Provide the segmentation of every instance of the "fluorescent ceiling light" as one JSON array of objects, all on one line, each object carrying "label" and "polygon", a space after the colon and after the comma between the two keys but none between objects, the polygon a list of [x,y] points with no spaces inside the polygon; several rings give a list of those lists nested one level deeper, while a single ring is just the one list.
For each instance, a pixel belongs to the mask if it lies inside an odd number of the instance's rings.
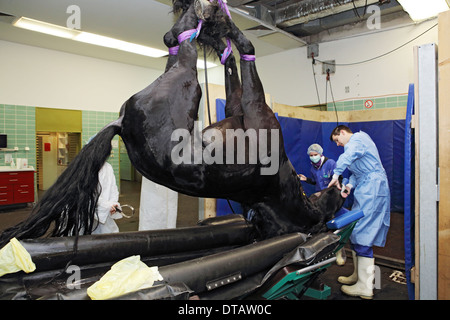
[{"label": "fluorescent ceiling light", "polygon": [[100,46],[102,46],[116,49],[156,58],[165,56],[169,52],[161,50],[112,38],[91,33],[85,32],[56,25],[24,17],[21,17],[13,23],[14,26],[51,35],[78,41]]},{"label": "fluorescent ceiling light", "polygon": [[449,10],[449,6],[446,0],[397,0],[402,6],[404,10],[408,13],[412,20],[417,21],[425,20],[426,19],[437,16],[441,12]]},{"label": "fluorescent ceiling light", "polygon": [[167,55],[167,51],[165,51],[141,45],[120,40],[91,33],[85,32],[81,32],[73,38],[73,40],[101,46],[107,47],[138,54],[153,57],[161,57]]},{"label": "fluorescent ceiling light", "polygon": [[23,17],[21,17],[12,24],[17,27],[34,31],[51,35],[59,37],[71,39],[80,32],[79,31],[44,22]]},{"label": "fluorescent ceiling light", "polygon": [[[22,17],[13,22],[14,26],[38,32],[69,39],[91,44],[101,46],[112,48],[155,58],[162,57],[168,54],[169,52],[149,47],[124,41],[96,34],[85,32],[56,25],[24,17]],[[197,64],[197,68],[204,69],[204,60],[198,59]],[[218,65],[207,61],[207,68],[215,67]]]}]

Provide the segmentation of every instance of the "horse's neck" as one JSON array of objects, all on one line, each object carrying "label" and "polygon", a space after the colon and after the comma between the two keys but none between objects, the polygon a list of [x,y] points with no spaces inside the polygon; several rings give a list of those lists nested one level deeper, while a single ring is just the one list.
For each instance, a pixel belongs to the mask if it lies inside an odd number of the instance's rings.
[{"label": "horse's neck", "polygon": [[280,164],[279,183],[279,200],[282,206],[286,207],[286,210],[300,212],[310,211],[313,210],[313,206],[311,202],[303,190],[299,179],[296,174],[295,170],[289,160]]},{"label": "horse's neck", "polygon": [[281,159],[279,167],[279,174],[278,172],[279,180],[279,187],[281,194],[281,198],[285,197],[288,198],[295,198],[299,195],[300,189],[301,184],[299,179],[293,166],[288,158],[284,159]]}]

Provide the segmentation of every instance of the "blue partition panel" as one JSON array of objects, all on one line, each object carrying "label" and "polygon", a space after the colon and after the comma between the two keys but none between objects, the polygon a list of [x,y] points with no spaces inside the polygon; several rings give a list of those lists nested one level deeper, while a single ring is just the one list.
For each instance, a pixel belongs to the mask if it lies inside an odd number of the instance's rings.
[{"label": "blue partition panel", "polygon": [[415,200],[414,183],[415,179],[414,144],[414,133],[413,133],[410,125],[412,116],[414,113],[414,84],[410,84],[409,88],[408,97],[406,117],[405,135],[404,162],[404,233],[405,255],[405,270],[407,282],[409,300],[415,300],[415,287],[411,280],[411,269],[415,263],[415,217],[414,208]]},{"label": "blue partition panel", "polygon": [[[387,120],[383,121],[351,122],[353,123],[340,122],[339,124],[347,125],[353,132],[357,132],[361,130],[369,134],[377,146],[381,160],[388,176],[391,194],[391,210],[397,212],[403,212],[404,208],[404,168],[405,124],[405,120]],[[324,154],[329,158],[336,160],[343,151],[343,147],[339,147],[329,139],[331,132],[336,126],[336,122],[320,122],[279,116],[278,119],[281,125],[285,148],[287,154],[297,173],[302,173],[309,177],[311,164],[307,152],[308,147],[314,143],[320,144],[324,150]],[[224,108],[225,106],[225,100],[221,99],[216,99],[216,105],[217,121],[222,120],[225,116]],[[315,192],[315,187],[303,182],[304,189],[308,196]],[[353,200],[352,194],[347,200],[345,204],[346,207],[351,207]],[[344,178],[349,176],[348,169],[344,173]],[[226,205],[225,208],[229,207],[225,200]]]},{"label": "blue partition panel", "polygon": [[[386,171],[388,177],[391,193],[391,211],[403,211],[404,157],[404,142],[405,120],[387,120],[385,121],[378,121],[351,123],[339,123],[346,125],[354,132],[363,131],[370,135],[377,146],[381,160]],[[310,176],[309,172],[311,164],[306,153],[309,146],[313,143],[318,143],[324,148],[324,154],[329,158],[336,160],[343,151],[343,147],[339,147],[329,139],[332,130],[336,127],[336,123],[324,123],[284,117],[278,117],[282,128],[286,152],[297,172]],[[306,193],[310,194],[314,192],[314,187],[305,183],[303,185]],[[343,177],[348,177],[349,173],[346,169]],[[351,203],[346,203],[346,206],[351,205]]]}]

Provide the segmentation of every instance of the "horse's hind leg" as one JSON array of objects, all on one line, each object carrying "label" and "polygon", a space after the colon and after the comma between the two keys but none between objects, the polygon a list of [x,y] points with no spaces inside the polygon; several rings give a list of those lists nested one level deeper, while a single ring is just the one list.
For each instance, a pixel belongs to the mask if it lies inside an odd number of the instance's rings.
[{"label": "horse's hind leg", "polygon": [[165,44],[169,50],[169,56],[166,64],[165,71],[166,72],[178,61],[178,57],[179,43],[177,37],[178,36],[174,34],[174,30],[182,17],[193,3],[193,0],[173,0],[173,14],[179,14],[177,21],[173,27],[164,35],[163,40]]},{"label": "horse's hind leg", "polygon": [[230,28],[229,36],[239,51],[241,58],[240,64],[241,68],[242,92],[241,106],[244,113],[244,123],[246,128],[279,128],[279,124],[276,120],[275,116],[266,103],[264,89],[257,72],[255,60],[255,51],[253,45],[235,25],[232,21],[228,19],[227,22]]},{"label": "horse's hind leg", "polygon": [[[178,60],[178,55],[179,45],[177,37],[173,33],[173,26],[171,30],[170,30],[164,35],[163,40],[169,51],[169,55],[165,70],[166,73]],[[189,8],[188,4],[192,3],[192,1],[181,1],[173,1],[173,11],[175,14],[179,13],[179,16],[177,20],[180,20],[181,18]]]},{"label": "horse's hind leg", "polygon": [[197,16],[195,14],[194,5],[192,4],[189,8],[181,17],[173,27],[171,30],[173,36],[178,40],[179,46],[179,53],[178,55],[179,63],[184,66],[188,66],[192,67],[196,70],[197,54],[197,50],[195,45],[195,41],[191,37],[193,33],[195,38],[195,30],[199,23]]},{"label": "horse's hind leg", "polygon": [[209,34],[209,30],[205,30],[200,34],[199,41],[203,45],[212,47],[224,66],[225,90],[226,94],[225,117],[242,116],[243,112],[241,106],[242,90],[236,64],[236,60],[231,50],[231,44],[228,39],[226,44],[214,34]]},{"label": "horse's hind leg", "polygon": [[242,86],[239,77],[236,64],[236,60],[232,52],[226,60],[224,65],[225,81],[226,98],[227,98],[225,109],[225,117],[238,116],[243,115],[243,112],[241,104],[242,94]]},{"label": "horse's hind leg", "polygon": [[165,72],[166,72],[175,64],[178,59],[177,53],[178,53],[179,46],[177,38],[174,36],[172,30],[169,30],[165,35],[163,39],[164,43],[168,47],[169,51],[169,56],[166,65]]},{"label": "horse's hind leg", "polygon": [[177,57],[177,63],[165,73],[164,80],[160,83],[157,95],[164,91],[164,102],[170,110],[168,115],[172,120],[173,130],[186,128],[190,133],[194,128],[194,122],[198,115],[199,104],[201,97],[201,89],[198,82],[196,65],[198,56],[195,37],[198,32],[199,22],[195,14],[194,5],[192,4],[177,21],[171,30],[173,38],[176,38],[179,45]]}]

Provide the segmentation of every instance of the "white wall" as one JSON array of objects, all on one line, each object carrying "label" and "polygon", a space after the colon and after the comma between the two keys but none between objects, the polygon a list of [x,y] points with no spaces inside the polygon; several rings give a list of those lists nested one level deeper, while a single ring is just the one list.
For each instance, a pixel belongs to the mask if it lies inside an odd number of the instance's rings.
[{"label": "white wall", "polygon": [[21,105],[67,109],[90,110],[112,112],[118,112],[121,106],[129,97],[149,84],[161,74],[155,70],[82,56],[51,50],[4,41],[0,41],[0,59],[1,63],[0,82],[0,104]]},{"label": "white wall", "polygon": [[[356,99],[391,94],[402,94],[407,93],[409,83],[414,82],[414,63],[413,46],[434,42],[437,43],[437,26],[421,37],[391,54],[370,62],[349,66],[336,66],[336,73],[331,75],[331,83],[335,100]],[[318,100],[312,70],[312,60],[307,58],[306,46],[267,57],[262,57],[257,60],[258,72],[262,80],[266,92],[270,93],[276,102],[291,105],[304,105],[317,104]],[[438,20],[434,20],[418,25],[414,25],[393,30],[340,40],[320,43],[318,60],[335,60],[337,64],[344,64],[362,61],[381,55],[398,47],[417,36],[435,24]],[[316,77],[321,103],[325,101],[325,91],[326,75],[322,75],[322,64],[317,63],[315,67]],[[328,102],[332,101],[328,85]],[[349,86],[349,93],[345,92],[345,86]]]},{"label": "white wall", "polygon": [[[114,112],[119,110],[123,102],[157,78],[162,73],[156,70],[71,54],[4,41],[0,41],[0,59],[2,67],[0,75],[0,104],[7,104]],[[332,75],[331,80],[335,100],[354,99],[383,95],[407,93],[409,83],[414,82],[413,47],[422,44],[437,42],[437,26],[429,32],[395,52],[374,61],[352,66],[336,66],[336,74]],[[257,68],[265,90],[275,102],[291,105],[309,105],[318,103],[310,59],[306,57],[306,46],[263,57],[257,57]],[[372,58],[390,51],[419,35],[438,22],[434,19],[420,24],[389,30],[366,35],[319,43],[319,60],[336,60],[336,64],[356,62]],[[319,62],[315,67],[321,103],[325,101],[325,75],[322,75],[322,66]],[[223,66],[208,69],[208,79],[210,83],[223,84]],[[204,83],[204,73],[199,70],[199,82]],[[328,86],[328,102],[332,101]],[[345,92],[346,85],[350,87],[350,93]]]}]

